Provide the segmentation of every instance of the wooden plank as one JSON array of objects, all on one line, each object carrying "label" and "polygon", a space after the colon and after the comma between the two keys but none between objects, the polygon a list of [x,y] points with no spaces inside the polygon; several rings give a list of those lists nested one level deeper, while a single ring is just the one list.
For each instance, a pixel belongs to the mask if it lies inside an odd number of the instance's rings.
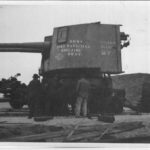
[{"label": "wooden plank", "polygon": [[54,132],[44,133],[38,134],[23,136],[22,136],[6,139],[2,140],[5,141],[9,141],[7,142],[11,141],[10,142],[12,141],[21,142],[26,142],[39,141],[43,141],[47,139],[58,137],[62,136],[66,136],[68,134],[64,131],[58,131]]},{"label": "wooden plank", "polygon": [[78,128],[85,119],[82,119],[81,121],[76,124],[74,128],[70,131],[66,138],[66,140],[68,140]]},{"label": "wooden plank", "polygon": [[85,139],[86,139],[94,137],[99,136],[102,134],[100,132],[96,131],[92,132],[88,132],[80,134],[74,135],[69,139],[65,140],[65,142],[69,142],[78,141]]},{"label": "wooden plank", "polygon": [[126,129],[126,128],[119,131],[120,130],[116,131],[112,131],[109,133],[108,134],[108,135],[117,134],[125,132],[134,130],[139,129],[144,127],[146,126],[142,125],[140,126],[132,127],[131,125],[131,127]]}]

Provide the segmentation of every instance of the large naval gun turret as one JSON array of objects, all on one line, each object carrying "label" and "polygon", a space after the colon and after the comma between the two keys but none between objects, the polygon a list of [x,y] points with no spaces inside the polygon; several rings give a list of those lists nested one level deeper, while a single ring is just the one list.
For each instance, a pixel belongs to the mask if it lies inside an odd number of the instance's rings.
[{"label": "large naval gun turret", "polygon": [[[53,36],[45,36],[44,42],[32,43],[0,43],[0,52],[22,52],[41,53],[42,55],[41,66],[39,72],[43,78],[41,82],[51,88],[47,88],[47,93],[51,92],[52,88],[56,92],[55,97],[49,100],[55,99],[55,104],[50,108],[54,109],[56,105],[57,110],[53,111],[59,114],[64,113],[69,103],[74,108],[74,103],[76,96],[75,89],[77,81],[82,75],[86,76],[89,80],[91,84],[91,91],[89,105],[89,111],[92,113],[107,111],[120,111],[120,107],[123,107],[121,102],[116,104],[112,104],[112,96],[113,94],[111,76],[113,74],[118,74],[122,73],[121,56],[121,49],[129,45],[129,35],[125,34],[124,32],[120,32],[120,25],[102,24],[99,22],[95,22],[97,23],[93,23],[74,25],[66,26],[54,28]],[[56,78],[58,82],[57,86],[53,87],[52,81],[56,80]],[[114,108],[111,107],[114,106]]]}]

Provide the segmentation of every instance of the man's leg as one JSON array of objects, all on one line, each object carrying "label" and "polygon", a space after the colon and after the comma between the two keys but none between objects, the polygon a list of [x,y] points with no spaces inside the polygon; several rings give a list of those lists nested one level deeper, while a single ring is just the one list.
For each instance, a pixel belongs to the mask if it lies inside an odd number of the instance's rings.
[{"label": "man's leg", "polygon": [[85,98],[83,99],[82,110],[83,116],[87,116],[87,98]]},{"label": "man's leg", "polygon": [[49,116],[50,115],[51,115],[50,111],[51,107],[51,103],[50,98],[46,98],[45,103],[45,115]]},{"label": "man's leg", "polygon": [[33,109],[34,111],[34,106],[32,101],[30,101],[29,108],[29,118],[32,118],[34,114]]},{"label": "man's leg", "polygon": [[34,115],[34,117],[39,117],[40,115],[40,111],[41,107],[40,109],[41,105],[40,107],[40,102],[38,97],[35,97],[33,105],[34,105],[33,109]]},{"label": "man's leg", "polygon": [[38,104],[41,104],[39,102],[39,98],[37,97],[34,103],[35,107],[34,106],[35,117],[39,117],[40,111],[40,107],[42,107]]},{"label": "man's leg", "polygon": [[75,106],[75,115],[76,117],[80,116],[81,105],[82,103],[82,98],[81,97],[77,97],[76,103]]}]

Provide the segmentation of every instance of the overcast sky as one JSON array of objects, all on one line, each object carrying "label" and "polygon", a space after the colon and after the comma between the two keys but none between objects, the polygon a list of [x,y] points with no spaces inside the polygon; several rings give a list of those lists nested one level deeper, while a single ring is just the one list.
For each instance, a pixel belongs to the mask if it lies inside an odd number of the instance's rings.
[{"label": "overcast sky", "polygon": [[[129,47],[122,49],[122,62],[123,70],[127,73],[150,73],[150,32],[150,2],[139,2],[135,1],[131,2],[118,2],[120,1],[115,2],[111,1],[107,2],[97,2],[99,1],[92,2],[80,1],[72,2],[66,1],[68,2],[50,2],[42,3],[38,2],[34,3],[25,3],[24,5],[20,2],[15,3],[11,3],[7,2],[7,5],[1,2],[0,9],[0,43],[11,42],[36,42],[43,41],[45,36],[52,35],[54,27],[76,24],[84,23],[88,23],[100,21],[101,23],[110,24],[122,24],[121,30],[131,35],[131,44]],[[17,73],[21,73],[23,75],[19,79],[24,82],[28,83],[31,79],[33,73],[37,73],[40,66],[41,56],[40,54],[14,53],[0,53],[0,79],[4,77],[6,78]]]}]

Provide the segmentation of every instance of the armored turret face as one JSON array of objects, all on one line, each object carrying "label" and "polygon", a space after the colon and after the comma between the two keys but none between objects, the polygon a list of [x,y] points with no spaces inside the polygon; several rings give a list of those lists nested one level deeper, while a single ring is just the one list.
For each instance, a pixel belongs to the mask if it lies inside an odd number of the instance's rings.
[{"label": "armored turret face", "polygon": [[122,72],[121,61],[121,52],[120,25],[112,25],[96,23],[93,23],[89,24],[85,24],[69,26],[55,28],[53,34],[51,41],[51,46],[49,52],[49,57],[43,61],[42,71],[46,72],[63,69],[69,69],[86,68],[88,69],[93,68],[97,68],[101,69],[101,72],[117,73],[121,73]]}]

